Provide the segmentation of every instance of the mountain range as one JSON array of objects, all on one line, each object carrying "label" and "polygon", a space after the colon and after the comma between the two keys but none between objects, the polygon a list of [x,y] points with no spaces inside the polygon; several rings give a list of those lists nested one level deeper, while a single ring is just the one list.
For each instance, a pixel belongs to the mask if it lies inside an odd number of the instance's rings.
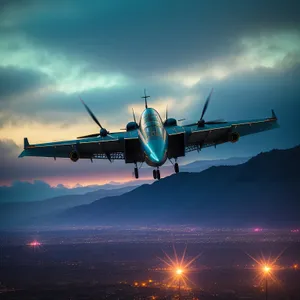
[{"label": "mountain range", "polygon": [[[119,195],[112,194],[101,198],[96,194],[89,198],[88,194],[82,196],[82,200],[89,199],[72,206],[50,211],[42,217],[35,215],[23,220],[24,224],[45,225],[79,225],[134,225],[191,224],[203,226],[292,226],[300,224],[299,212],[300,208],[300,146],[285,150],[274,150],[257,155],[244,163],[233,166],[213,166],[201,172],[183,172],[169,176],[151,184],[144,184],[129,191],[120,191]],[[60,203],[65,201],[61,199],[56,200]],[[53,198],[48,204],[54,203]]]},{"label": "mountain range", "polygon": [[52,198],[41,201],[36,201],[26,202],[22,201],[9,203],[11,202],[0,204],[0,226],[4,227],[9,226],[14,226],[29,225],[35,222],[36,219],[41,220],[70,208],[75,206],[92,203],[94,201],[105,197],[112,196],[117,196],[130,191],[137,187],[135,186],[130,186],[126,187],[117,188],[109,189],[99,189],[95,191],[86,193],[82,195],[81,194],[73,195],[65,195]]},{"label": "mountain range", "polygon": [[[111,182],[101,185],[94,185],[82,186],[78,184],[74,187],[70,188],[60,184],[54,188],[44,181],[39,180],[35,180],[32,182],[14,181],[11,186],[0,186],[0,203],[17,202],[28,202],[41,201],[43,200],[66,195],[81,195],[101,189],[119,189],[123,187],[134,186],[136,187],[145,183],[151,183],[153,180],[143,180],[141,179],[137,181],[133,180],[122,183],[118,182]],[[225,165],[233,165],[240,164],[248,160],[249,158],[232,157],[234,158],[195,161],[185,165],[181,165],[181,170],[185,172],[199,172],[212,166]],[[173,174],[173,165],[164,165],[162,173],[165,174]],[[148,175],[148,168],[144,168],[140,171],[147,171]]]},{"label": "mountain range", "polygon": [[212,167],[199,173],[183,173],[175,174],[149,185],[144,185],[130,192],[117,197],[104,198],[87,205],[80,206],[69,209],[56,217],[56,221],[60,223],[77,225],[81,224],[148,224],[196,224],[206,226],[254,226],[258,224],[264,226],[286,226],[300,223],[299,213],[300,209],[300,146],[286,150],[274,150],[270,152],[260,154],[243,164],[235,166],[224,166]]}]

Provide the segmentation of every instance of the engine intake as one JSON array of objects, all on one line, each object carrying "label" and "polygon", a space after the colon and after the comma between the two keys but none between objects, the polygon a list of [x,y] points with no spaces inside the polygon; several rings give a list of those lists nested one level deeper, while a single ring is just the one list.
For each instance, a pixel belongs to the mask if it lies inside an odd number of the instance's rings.
[{"label": "engine intake", "polygon": [[74,150],[73,149],[70,153],[69,158],[70,156],[71,161],[76,162],[77,162],[80,156],[79,155],[78,151]]},{"label": "engine intake", "polygon": [[229,134],[229,141],[233,143],[237,142],[239,140],[240,136],[238,132],[233,132]]}]

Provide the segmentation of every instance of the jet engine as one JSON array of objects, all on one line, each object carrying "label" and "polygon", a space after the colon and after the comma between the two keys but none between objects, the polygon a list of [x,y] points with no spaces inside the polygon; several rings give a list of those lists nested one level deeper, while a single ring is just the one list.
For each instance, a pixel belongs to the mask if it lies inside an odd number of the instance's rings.
[{"label": "jet engine", "polygon": [[238,132],[231,132],[229,135],[229,141],[233,143],[237,142],[239,140],[240,136]]},{"label": "jet engine", "polygon": [[74,162],[78,161],[79,157],[79,155],[78,151],[74,150],[71,151],[69,156],[72,161]]},{"label": "jet engine", "polygon": [[139,126],[138,125],[136,122],[129,122],[126,126],[126,130],[127,132],[130,131],[137,129],[138,129]]}]

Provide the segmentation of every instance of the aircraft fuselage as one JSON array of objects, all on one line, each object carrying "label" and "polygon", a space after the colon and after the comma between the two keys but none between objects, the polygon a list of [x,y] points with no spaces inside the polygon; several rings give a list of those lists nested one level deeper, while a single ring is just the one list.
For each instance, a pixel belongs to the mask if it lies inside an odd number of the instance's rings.
[{"label": "aircraft fuselage", "polygon": [[141,143],[145,156],[145,160],[148,165],[154,167],[158,167],[164,164],[167,158],[167,151],[168,143],[167,134],[160,116],[156,110],[152,108],[146,108],[142,114],[140,120],[138,133],[140,138]]}]

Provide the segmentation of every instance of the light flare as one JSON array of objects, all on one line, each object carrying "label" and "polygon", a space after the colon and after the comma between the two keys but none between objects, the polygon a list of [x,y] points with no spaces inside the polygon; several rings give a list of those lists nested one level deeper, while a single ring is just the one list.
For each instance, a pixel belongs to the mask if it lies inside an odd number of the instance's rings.
[{"label": "light flare", "polygon": [[276,277],[276,273],[279,269],[280,271],[280,266],[278,265],[278,261],[281,256],[286,249],[282,250],[277,256],[273,256],[265,257],[261,252],[261,256],[257,258],[255,258],[249,254],[247,253],[246,253],[257,265],[253,268],[258,271],[255,277],[255,281],[259,281],[258,282],[259,285],[263,285],[262,284],[266,278],[271,279],[271,281],[277,284],[279,284],[279,282],[277,278]]},{"label": "light flare", "polygon": [[190,285],[196,286],[187,275],[197,270],[191,266],[195,261],[201,254],[201,253],[189,260],[186,259],[187,246],[186,245],[181,257],[179,257],[173,243],[173,258],[169,255],[163,250],[162,251],[165,256],[164,258],[158,257],[159,260],[163,262],[166,266],[165,271],[170,274],[166,281],[166,285],[171,288],[178,288],[179,285],[183,289],[189,289]]},{"label": "light flare", "polygon": [[41,243],[36,240],[33,241],[29,243],[28,242],[28,246],[33,247],[34,248],[42,246],[41,245]]},{"label": "light flare", "polygon": [[179,275],[181,275],[183,272],[183,270],[179,268],[179,269],[176,270],[176,274]]}]

